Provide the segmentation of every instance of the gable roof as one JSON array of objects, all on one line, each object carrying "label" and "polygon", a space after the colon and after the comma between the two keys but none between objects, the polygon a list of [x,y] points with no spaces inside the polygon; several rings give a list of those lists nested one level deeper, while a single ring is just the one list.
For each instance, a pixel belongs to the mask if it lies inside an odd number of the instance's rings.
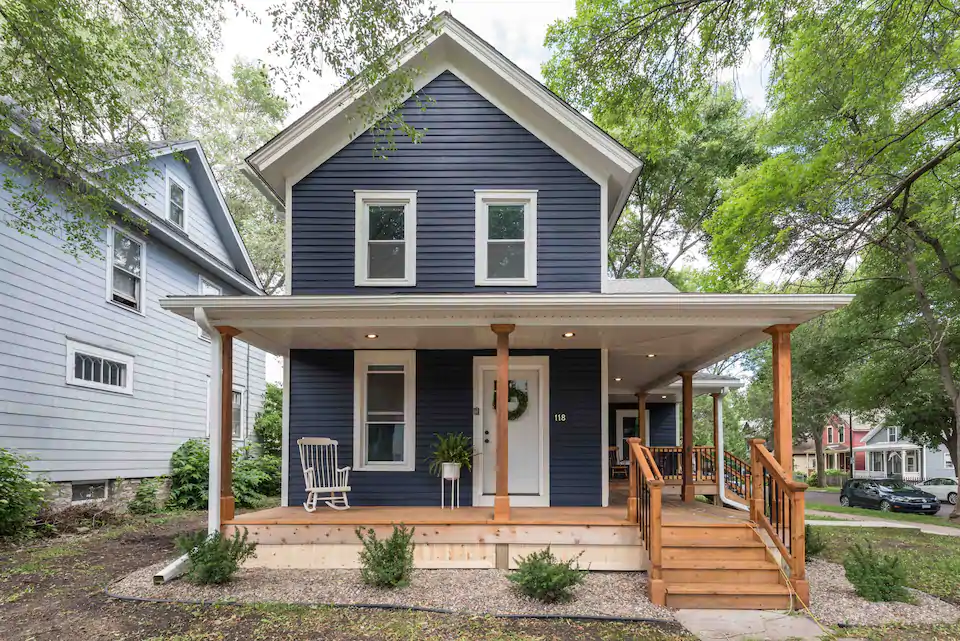
[{"label": "gable roof", "polygon": [[[422,29],[399,45],[394,55],[394,69],[414,70],[414,91],[418,91],[444,71],[451,71],[477,92],[598,183],[606,193],[605,214],[610,225],[619,217],[642,166],[641,160],[598,126],[504,56],[447,12],[443,12]],[[357,122],[362,121],[360,102],[368,92],[362,91],[358,80],[353,79],[278,134],[246,159],[250,177],[265,194],[281,205],[286,202],[289,188],[345,146],[358,135]]]}]

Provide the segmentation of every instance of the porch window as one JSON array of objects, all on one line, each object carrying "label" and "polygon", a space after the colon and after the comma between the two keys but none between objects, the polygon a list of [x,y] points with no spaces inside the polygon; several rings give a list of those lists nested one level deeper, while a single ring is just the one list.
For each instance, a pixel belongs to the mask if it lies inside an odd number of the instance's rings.
[{"label": "porch window", "polygon": [[415,464],[415,351],[357,351],[355,355],[355,389],[354,468],[361,471],[414,471]]},{"label": "porch window", "polygon": [[884,472],[884,467],[883,452],[870,452],[870,470],[873,472]]},{"label": "porch window", "polygon": [[536,225],[537,209],[537,191],[498,191],[476,190],[476,212],[475,283],[479,286],[517,285],[526,286],[535,286],[537,273],[537,229]]},{"label": "porch window", "polygon": [[356,204],[355,286],[414,286],[416,282],[416,191],[384,191],[376,192],[359,190],[355,192]]}]

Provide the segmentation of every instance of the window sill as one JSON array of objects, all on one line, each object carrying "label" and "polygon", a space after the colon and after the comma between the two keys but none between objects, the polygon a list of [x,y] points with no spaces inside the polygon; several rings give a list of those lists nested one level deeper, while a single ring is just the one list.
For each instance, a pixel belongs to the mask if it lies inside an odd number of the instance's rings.
[{"label": "window sill", "polygon": [[407,464],[402,464],[389,465],[383,464],[369,464],[362,466],[354,466],[351,471],[362,472],[411,472],[415,471],[415,466],[412,464]]},{"label": "window sill", "polygon": [[416,281],[409,279],[358,279],[354,281],[356,287],[412,287],[416,286]]},{"label": "window sill", "polygon": [[121,304],[107,298],[106,302],[110,305],[117,308],[122,309],[128,312],[140,315],[141,316],[146,316],[145,312],[141,309],[137,309]]},{"label": "window sill", "polygon": [[71,387],[74,387],[115,394],[127,396],[133,396],[133,389],[123,389],[110,386],[103,386],[98,384],[85,381],[72,381],[68,380],[66,384]]},{"label": "window sill", "polygon": [[476,280],[475,285],[479,287],[491,286],[498,287],[536,287],[537,284],[536,280],[524,279],[485,279],[481,280]]}]

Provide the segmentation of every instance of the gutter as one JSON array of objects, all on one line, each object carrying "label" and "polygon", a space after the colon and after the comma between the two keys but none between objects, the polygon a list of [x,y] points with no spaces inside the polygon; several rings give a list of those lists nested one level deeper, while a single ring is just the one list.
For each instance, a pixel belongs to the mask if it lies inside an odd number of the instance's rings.
[{"label": "gutter", "polygon": [[[726,496],[725,484],[724,465],[722,459],[719,462],[717,471],[718,481],[718,494],[721,501],[724,505],[737,509],[748,512],[749,508],[745,505]],[[723,399],[727,392],[725,387],[719,395],[719,402],[717,406],[717,414],[718,426],[717,439],[719,442],[714,445],[719,454],[724,452],[723,413]]]}]

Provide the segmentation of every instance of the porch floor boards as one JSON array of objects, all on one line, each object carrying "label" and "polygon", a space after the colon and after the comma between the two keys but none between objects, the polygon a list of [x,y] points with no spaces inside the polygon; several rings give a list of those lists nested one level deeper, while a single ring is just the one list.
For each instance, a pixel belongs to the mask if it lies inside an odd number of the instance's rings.
[{"label": "porch floor boards", "polygon": [[[262,525],[350,525],[369,526],[399,524],[415,525],[552,525],[589,526],[631,526],[626,519],[626,506],[594,507],[512,507],[509,521],[494,521],[493,507],[462,507],[454,510],[437,507],[360,506],[339,512],[322,506],[315,513],[308,513],[300,506],[267,509],[238,515],[225,524],[241,526]],[[719,507],[700,502],[685,504],[677,498],[664,496],[663,501],[663,525],[690,524],[715,525],[745,523],[749,516],[744,512]]]}]

